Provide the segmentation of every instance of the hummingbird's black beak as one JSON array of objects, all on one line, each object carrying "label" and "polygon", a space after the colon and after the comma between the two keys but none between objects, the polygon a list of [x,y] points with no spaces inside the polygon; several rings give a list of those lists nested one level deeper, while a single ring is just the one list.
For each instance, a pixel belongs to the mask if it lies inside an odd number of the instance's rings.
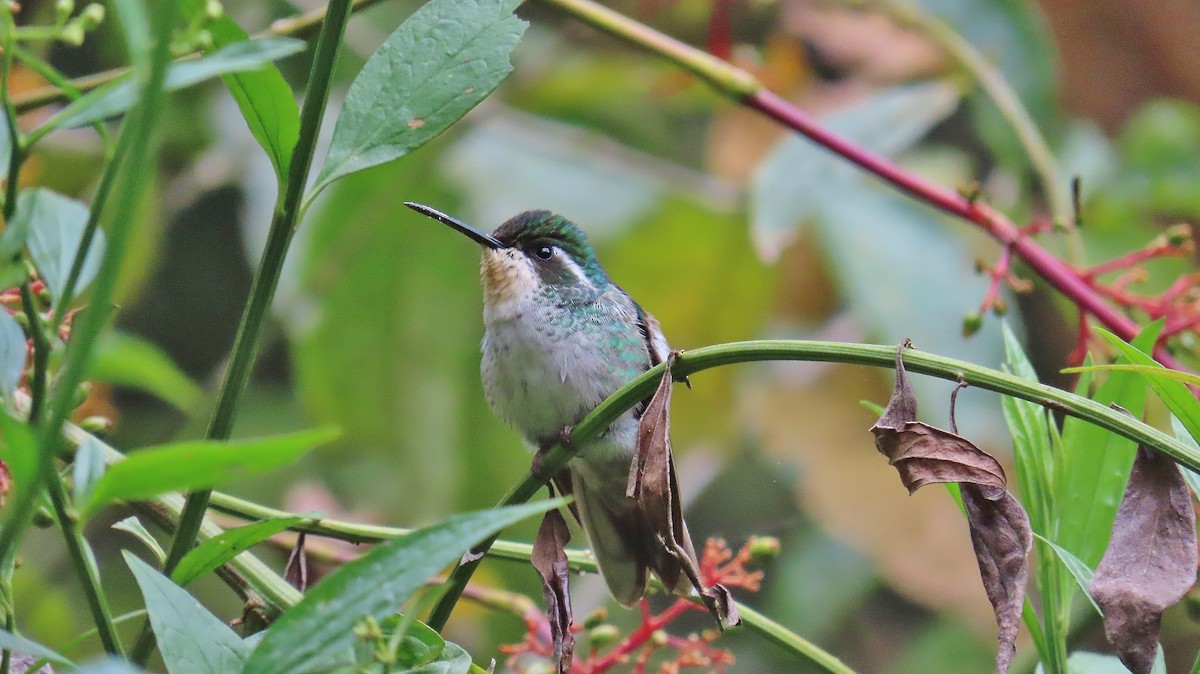
[{"label": "hummingbird's black beak", "polygon": [[481,231],[457,219],[428,206],[413,202],[403,202],[406,206],[424,215],[447,225],[483,246],[493,249],[500,249],[508,247],[491,235]]}]

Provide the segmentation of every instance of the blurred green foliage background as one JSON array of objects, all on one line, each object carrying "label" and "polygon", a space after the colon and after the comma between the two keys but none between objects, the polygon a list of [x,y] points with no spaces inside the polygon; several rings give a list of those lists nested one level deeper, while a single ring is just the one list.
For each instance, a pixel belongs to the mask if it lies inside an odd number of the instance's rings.
[{"label": "blurred green foliage background", "polygon": [[[275,303],[276,324],[238,419],[238,435],[257,435],[330,422],[345,430],[341,441],[271,479],[231,486],[230,492],[292,509],[408,526],[491,505],[528,469],[529,452],[487,409],[479,382],[480,298],[474,246],[401,207],[404,200],[423,202],[489,229],[522,209],[550,208],[587,229],[609,274],[657,318],[676,349],[770,336],[893,343],[910,336],[920,348],[996,367],[1001,360],[998,320],[990,317],[976,336],[963,340],[960,325],[983,297],[987,281],[973,273],[974,258],[995,259],[996,248],[977,232],[887,190],[833,157],[718,97],[673,68],[530,2],[520,13],[533,23],[514,55],[515,70],[499,91],[450,132],[398,162],[349,177],[326,192],[303,222]],[[857,401],[887,399],[890,374],[849,366],[778,364],[707,371],[675,397],[674,438],[693,535],[726,537],[736,547],[750,534],[778,535],[784,545],[759,596],[740,597],[865,672],[986,672],[992,669],[994,627],[961,518],[946,495],[931,489],[910,498],[875,451],[866,430],[874,419]],[[1133,55],[1170,41],[1163,15],[1200,29],[1200,12],[1186,0],[1159,3],[1134,30],[1113,38],[1110,12],[1086,13],[1056,1],[920,0],[920,10],[944,19],[1001,68],[1046,134],[1063,177],[1081,176],[1088,261],[1095,263],[1141,246],[1167,224],[1200,222],[1200,67],[1128,57],[1108,100],[1075,94],[1109,86],[1093,53],[1099,34]],[[158,346],[204,393],[177,382],[175,392],[97,385],[88,409],[114,415],[113,444],[125,449],[201,435],[275,200],[272,172],[224,88],[216,84],[171,96],[156,189],[144,206],[133,267],[124,282],[117,320],[121,330]],[[1046,200],[1011,130],[987,100],[926,39],[838,2],[741,0],[730,3],[731,58],[832,126],[944,185],[980,184],[986,199],[1020,220],[1046,215]],[[15,581],[26,633],[56,647],[84,628],[86,619],[56,538],[38,531]],[[1041,287],[1009,302],[1043,378],[1054,382],[1074,339],[1074,315]],[[90,129],[52,135],[26,172],[31,181],[87,199],[101,165],[100,145]],[[710,0],[622,0],[613,6],[686,41],[715,48]],[[419,2],[391,0],[353,18],[339,67],[343,89],[375,47]],[[463,606],[448,634],[482,661],[524,632],[516,619]],[[981,446],[1003,456],[1007,440],[995,395],[968,391],[960,401],[959,428]],[[121,47],[110,25],[77,48],[49,46],[56,65],[76,76],[120,64]],[[799,671],[750,635],[733,634],[738,672]],[[225,4],[250,33],[314,3],[265,1]],[[540,596],[532,568],[491,561],[476,578]],[[1180,610],[1167,615],[1166,653],[1189,661],[1197,628]],[[93,530],[110,584],[130,581],[115,548],[130,541],[99,535],[103,520]],[[919,382],[926,417],[943,421],[948,384]],[[577,616],[607,601],[601,582],[591,577],[578,583]],[[1192,260],[1153,267],[1146,288],[1162,288]],[[213,581],[203,595],[231,619],[240,607]],[[295,84],[307,73],[303,54],[279,64]],[[53,11],[53,3],[29,0],[20,15],[27,22]],[[1100,648],[1098,625],[1081,625],[1077,643]],[[615,622],[633,625],[635,614],[613,608]],[[36,76],[24,71],[15,87],[36,87]],[[137,604],[131,583],[118,609]],[[1125,87],[1134,75],[1159,84]]]}]

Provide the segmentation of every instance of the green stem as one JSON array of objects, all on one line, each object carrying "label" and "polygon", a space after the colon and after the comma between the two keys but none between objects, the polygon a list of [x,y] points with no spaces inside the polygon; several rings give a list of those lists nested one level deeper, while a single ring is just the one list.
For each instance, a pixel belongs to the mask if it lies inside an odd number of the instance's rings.
[{"label": "green stem", "polygon": [[43,322],[37,311],[36,299],[33,295],[30,282],[27,277],[20,286],[20,292],[23,310],[29,326],[28,330],[33,344],[33,365],[30,382],[31,405],[29,415],[29,424],[35,426],[40,423],[45,402],[47,379],[47,369],[51,345]]},{"label": "green stem", "polygon": [[572,15],[597,29],[659,55],[687,70],[719,91],[738,99],[748,97],[765,87],[751,74],[718,58],[637,22],[615,11],[589,0],[541,0],[542,4],[554,6]]},{"label": "green stem", "polygon": [[[319,35],[300,118],[299,137],[290,162],[287,179],[282,185],[258,271],[253,280],[248,301],[239,326],[229,366],[222,384],[217,404],[206,433],[208,439],[224,440],[230,437],[238,403],[250,377],[289,246],[298,223],[298,209],[307,179],[332,80],[332,75],[351,5],[350,0],[332,0]],[[199,490],[187,495],[164,567],[165,573],[169,575],[195,543],[203,524],[211,490]],[[135,645],[131,659],[141,664],[148,658],[153,646],[153,634],[146,625]]]},{"label": "green stem", "polygon": [[[1098,403],[1061,390],[967,362],[908,349],[903,357],[908,371],[955,381],[962,380],[974,386],[1027,400],[1077,417],[1159,450],[1195,471],[1200,471],[1200,452],[1129,416],[1114,411]],[[894,368],[895,347],[823,342],[760,340],[717,345],[684,352],[676,361],[674,376],[679,379],[708,368],[737,363],[774,360],[795,360],[849,363]],[[570,440],[574,448],[599,435],[624,412],[652,393],[662,375],[663,366],[659,365],[643,374],[609,397],[574,427]],[[460,594],[481,560],[477,559],[457,567],[451,574],[446,593],[431,614],[428,625],[440,631],[445,625]],[[507,506],[526,502],[544,485],[544,481],[529,474],[505,496],[498,505]],[[553,475],[563,468],[574,453],[559,443],[543,456],[543,475]],[[472,549],[472,557],[487,552],[494,538]]]},{"label": "green stem", "polygon": [[69,508],[63,484],[51,465],[52,475],[46,476],[49,494],[73,564],[81,577],[83,589],[101,642],[105,652],[111,655],[121,656],[124,652],[106,596],[102,589],[99,571],[94,556],[80,530],[76,514]]}]

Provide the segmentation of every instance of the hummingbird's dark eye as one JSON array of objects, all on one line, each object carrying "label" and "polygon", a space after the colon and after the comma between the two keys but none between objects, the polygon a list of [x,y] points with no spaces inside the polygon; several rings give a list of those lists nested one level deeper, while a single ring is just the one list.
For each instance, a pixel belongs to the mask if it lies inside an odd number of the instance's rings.
[{"label": "hummingbird's dark eye", "polygon": [[553,255],[553,248],[546,245],[544,245],[539,247],[535,250],[535,254],[539,259],[544,260],[549,260]]}]

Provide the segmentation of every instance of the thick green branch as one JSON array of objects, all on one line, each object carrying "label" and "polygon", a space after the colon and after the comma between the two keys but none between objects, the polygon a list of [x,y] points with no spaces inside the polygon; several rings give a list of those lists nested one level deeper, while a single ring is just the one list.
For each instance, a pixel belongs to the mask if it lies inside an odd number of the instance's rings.
[{"label": "thick green branch", "polygon": [[[974,386],[1023,399],[1078,417],[1162,452],[1194,471],[1200,472],[1200,452],[1168,435],[1129,416],[1110,409],[1096,402],[1061,390],[967,362],[910,350],[903,357],[908,371],[955,381],[962,380]],[[674,376],[678,379],[710,368],[737,363],[778,360],[837,362],[894,368],[895,347],[827,342],[760,340],[717,345],[685,352],[675,361]],[[597,436],[626,411],[652,393],[662,375],[663,366],[659,365],[635,379],[604,401],[575,427],[571,436],[571,445],[577,447]],[[431,613],[429,625],[439,630],[444,626],[460,594],[495,538],[472,549],[474,560],[461,565],[451,575],[446,593]],[[503,506],[527,502],[543,485],[544,481],[529,474],[497,504]],[[573,457],[573,452],[560,444],[544,455],[543,475],[555,475]]]}]

